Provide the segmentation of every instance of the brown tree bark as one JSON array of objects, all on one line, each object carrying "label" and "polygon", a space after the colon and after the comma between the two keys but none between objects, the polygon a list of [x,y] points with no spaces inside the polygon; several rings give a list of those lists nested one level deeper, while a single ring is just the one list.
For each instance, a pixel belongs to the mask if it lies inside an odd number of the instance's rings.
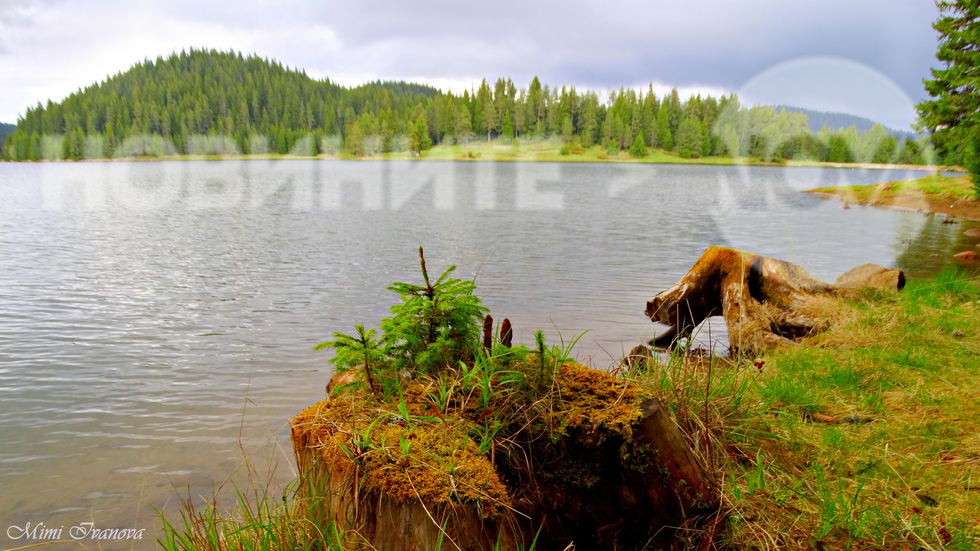
[{"label": "brown tree bark", "polygon": [[857,267],[843,274],[832,284],[817,280],[797,265],[748,252],[718,247],[708,248],[682,279],[647,302],[646,315],[652,320],[668,325],[671,329],[653,340],[656,346],[669,346],[681,338],[688,337],[697,325],[711,316],[723,316],[726,322],[732,350],[750,353],[793,342],[830,325],[826,314],[836,305],[834,297],[850,290],[867,288],[897,291],[904,287],[905,279],[902,271],[869,264]]},{"label": "brown tree bark", "polygon": [[718,488],[713,478],[694,454],[666,406],[658,398],[651,398],[640,405],[644,415],[634,434],[638,441],[649,445],[655,456],[654,467],[648,474],[652,479],[654,470],[662,475],[664,486],[657,497],[652,491],[653,485],[647,486],[650,501],[661,500],[666,495],[669,504],[664,507],[663,513],[679,521],[694,514],[700,514],[716,510],[718,505]]},{"label": "brown tree bark", "polygon": [[474,507],[462,505],[451,506],[425,503],[421,501],[401,502],[376,492],[361,492],[355,474],[341,472],[328,466],[314,447],[297,445],[298,439],[294,428],[294,451],[301,474],[298,490],[300,513],[314,526],[323,529],[332,525],[342,532],[353,530],[358,533],[358,544],[377,551],[480,551],[490,549],[505,551],[517,551],[526,547],[523,543],[526,535],[517,533],[517,524],[484,520]]}]

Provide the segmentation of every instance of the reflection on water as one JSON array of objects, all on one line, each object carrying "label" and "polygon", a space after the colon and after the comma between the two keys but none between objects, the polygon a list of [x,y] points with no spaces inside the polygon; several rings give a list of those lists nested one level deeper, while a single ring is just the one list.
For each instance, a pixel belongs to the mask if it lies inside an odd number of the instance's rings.
[{"label": "reflection on water", "polygon": [[386,285],[417,278],[416,248],[423,244],[433,270],[457,263],[459,276],[476,276],[479,293],[496,317],[512,319],[517,341],[530,342],[535,329],[543,328],[553,343],[586,332],[577,354],[602,367],[657,330],[642,316],[646,299],[679,279],[708,245],[732,246],[795,262],[826,281],[865,261],[898,266],[915,275],[930,274],[951,261],[951,253],[977,244],[961,232],[976,223],[943,224],[941,217],[874,208],[847,209],[798,191],[824,185],[863,184],[916,176],[907,172],[773,168],[510,163],[230,162],[0,164],[0,438],[1,518],[19,526],[32,521],[60,527],[90,521],[104,527],[157,527],[152,507],[174,511],[176,487],[205,497],[255,449],[258,464],[280,460],[282,476],[290,477],[286,419],[322,396],[329,373],[324,353],[312,353],[311,346],[358,323],[377,324],[394,300]]},{"label": "reflection on water", "polygon": [[907,221],[899,235],[898,254],[895,261],[896,266],[906,271],[910,277],[922,277],[937,273],[945,266],[955,266],[968,274],[980,274],[980,265],[976,263],[962,263],[951,261],[950,255],[960,251],[973,250],[979,252],[980,239],[968,236],[964,233],[971,228],[980,228],[980,222],[968,220],[953,222],[941,215],[925,215]]}]

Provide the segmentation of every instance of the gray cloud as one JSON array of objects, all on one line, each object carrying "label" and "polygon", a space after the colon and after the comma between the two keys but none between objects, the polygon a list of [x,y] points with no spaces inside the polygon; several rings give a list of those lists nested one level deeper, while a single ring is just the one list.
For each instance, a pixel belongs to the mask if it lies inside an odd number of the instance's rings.
[{"label": "gray cloud", "polygon": [[[287,64],[348,83],[370,79],[416,79],[465,83],[504,75],[523,85],[536,75],[549,83],[604,88],[653,82],[736,90],[767,69],[789,60],[817,56],[838,57],[862,63],[888,77],[915,101],[925,95],[921,83],[934,59],[936,36],[930,25],[938,13],[930,2],[827,0],[820,1],[746,0],[737,3],[705,0],[640,2],[514,1],[479,3],[439,0],[422,4],[376,0],[356,2],[298,0],[221,2],[177,0],[166,3],[134,3],[115,0],[90,4],[14,0],[0,9],[10,52],[0,60],[0,76],[8,87],[18,87],[12,67],[20,63],[41,68],[31,76],[42,81],[46,70],[52,82],[66,72],[56,52],[71,51],[90,60],[96,79],[141,59],[191,46],[233,48],[276,58]],[[16,94],[0,90],[1,120]],[[14,108],[45,98],[30,98]]]},{"label": "gray cloud", "polygon": [[[344,47],[353,53],[371,51],[385,54],[377,63],[397,72],[430,71],[436,66],[487,74],[532,73],[553,70],[552,78],[575,81],[580,70],[603,73],[622,82],[653,79],[682,82],[711,82],[734,89],[767,67],[796,56],[833,55],[849,58],[876,67],[914,95],[921,95],[921,80],[935,50],[935,38],[929,23],[935,16],[935,8],[925,3],[902,3],[880,0],[861,2],[830,0],[819,2],[787,2],[779,0],[759,0],[736,3],[699,1],[682,2],[620,2],[608,4],[497,2],[491,7],[483,3],[437,2],[423,10],[401,3],[360,2],[353,6],[331,2],[311,12],[316,19],[334,30]],[[523,55],[513,56],[508,44],[522,44]],[[457,48],[443,49],[455,39],[459,41]]]}]

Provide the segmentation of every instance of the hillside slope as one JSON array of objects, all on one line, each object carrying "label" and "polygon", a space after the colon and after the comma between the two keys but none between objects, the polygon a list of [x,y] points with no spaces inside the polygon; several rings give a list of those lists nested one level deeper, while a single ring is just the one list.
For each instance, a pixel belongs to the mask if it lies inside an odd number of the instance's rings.
[{"label": "hillside slope", "polygon": [[[348,89],[326,80],[313,80],[303,71],[288,68],[277,62],[241,53],[193,50],[141,62],[128,70],[72,94],[59,103],[52,102],[29,109],[16,128],[27,137],[22,147],[29,151],[18,158],[44,157],[42,136],[66,136],[60,157],[67,158],[110,156],[106,152],[120,146],[128,136],[158,136],[161,147],[165,139],[179,151],[188,151],[187,141],[191,136],[218,135],[229,137],[240,151],[249,151],[248,137],[255,134],[266,136],[273,150],[289,150],[299,137],[311,132],[326,135],[338,132],[347,121],[363,111],[389,114],[393,124],[398,124],[398,113],[407,114],[412,107],[437,95],[437,89],[418,84],[375,82]],[[84,151],[93,147],[85,137],[102,136],[101,151]]]}]

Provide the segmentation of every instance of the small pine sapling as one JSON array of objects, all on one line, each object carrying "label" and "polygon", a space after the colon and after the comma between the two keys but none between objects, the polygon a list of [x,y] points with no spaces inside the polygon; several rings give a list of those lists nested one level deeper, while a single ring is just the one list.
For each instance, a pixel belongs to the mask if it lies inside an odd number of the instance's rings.
[{"label": "small pine sapling", "polygon": [[454,366],[461,360],[472,360],[478,350],[485,314],[489,311],[473,293],[476,287],[473,281],[448,277],[457,267],[451,266],[433,282],[428,275],[422,246],[419,254],[424,286],[398,282],[387,288],[401,295],[402,303],[392,306],[393,317],[382,320],[381,327],[384,332],[385,349],[388,356],[394,360],[396,369],[414,372],[433,372],[447,366]]},{"label": "small pine sapling", "polygon": [[547,349],[545,345],[545,336],[542,330],[538,330],[535,334],[535,341],[539,362],[539,374],[537,384],[539,389],[543,388],[544,384],[546,368],[546,355]]},{"label": "small pine sapling", "polygon": [[328,347],[335,349],[336,355],[329,361],[337,366],[337,372],[341,373],[363,364],[366,380],[371,391],[376,394],[382,390],[373,374],[374,367],[382,364],[384,360],[384,353],[379,347],[379,341],[373,338],[376,333],[375,328],[366,332],[363,323],[355,326],[357,332],[356,336],[339,333],[334,333],[334,340],[325,341],[315,346],[313,351],[318,351]]}]

